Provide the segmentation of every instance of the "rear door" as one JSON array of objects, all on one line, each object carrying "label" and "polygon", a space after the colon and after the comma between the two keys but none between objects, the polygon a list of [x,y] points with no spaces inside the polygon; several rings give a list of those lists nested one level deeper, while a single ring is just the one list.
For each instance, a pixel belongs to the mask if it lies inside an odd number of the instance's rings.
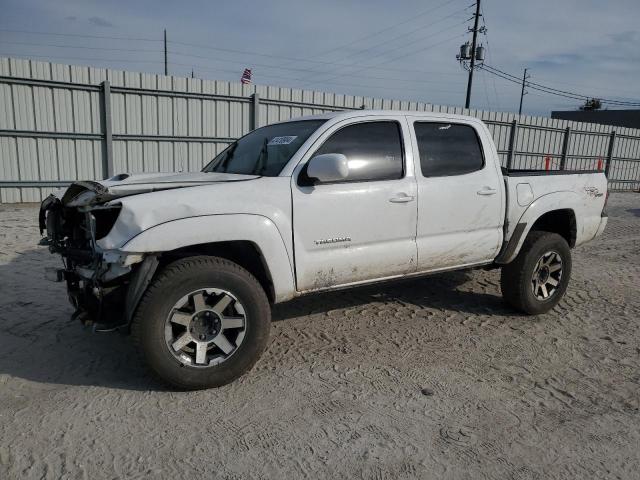
[{"label": "rear door", "polygon": [[[416,270],[416,256],[417,194],[410,145],[410,136],[405,116],[361,117],[336,124],[323,134],[295,170],[292,179],[293,223],[297,289],[302,291],[319,289],[408,273]],[[348,157],[349,175],[344,181],[308,186],[304,184],[306,162],[313,156],[327,153],[340,153]]]},{"label": "rear door", "polygon": [[504,215],[504,190],[499,166],[493,157],[495,150],[488,132],[475,122],[446,118],[435,121],[425,121],[417,117],[409,117],[416,156],[416,177],[418,181],[418,222],[417,231],[418,271],[434,270],[491,262],[499,250],[503,236],[502,228]]}]

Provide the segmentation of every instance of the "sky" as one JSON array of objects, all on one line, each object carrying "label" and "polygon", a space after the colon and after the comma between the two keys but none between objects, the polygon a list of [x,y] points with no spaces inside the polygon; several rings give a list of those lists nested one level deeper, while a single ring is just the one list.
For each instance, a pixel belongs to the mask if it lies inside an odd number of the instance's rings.
[{"label": "sky", "polygon": [[[461,44],[470,39],[474,0],[325,0],[321,1],[291,0],[176,1],[158,0],[1,0],[0,33],[0,56],[4,56],[157,73],[163,73],[163,29],[167,29],[169,74],[184,76],[194,73],[197,78],[239,81],[244,68],[252,68],[254,83],[460,106],[464,104],[468,75],[455,58]],[[480,43],[487,48],[486,65],[520,78],[527,67],[531,82],[566,91],[610,100],[640,101],[640,26],[640,2],[636,0],[482,0],[481,26],[486,26],[486,34],[477,35]],[[480,69],[475,72],[470,107],[498,111],[518,111],[521,86]],[[583,102],[529,88],[523,104],[523,114],[548,116],[551,110],[576,110]]]}]

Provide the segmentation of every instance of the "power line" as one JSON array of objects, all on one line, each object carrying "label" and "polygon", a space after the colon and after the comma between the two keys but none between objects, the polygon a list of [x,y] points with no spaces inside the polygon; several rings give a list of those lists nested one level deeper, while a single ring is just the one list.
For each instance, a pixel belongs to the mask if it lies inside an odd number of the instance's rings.
[{"label": "power line", "polygon": [[[453,39],[460,37],[462,35],[456,35],[440,42],[426,46],[399,56],[396,56],[391,59],[377,63],[373,65],[364,65],[357,69],[357,70],[336,75],[320,81],[310,82],[309,84],[319,83],[322,81],[330,80],[348,75],[354,75],[363,71],[378,67],[382,65],[396,61],[407,56],[416,54],[447,42]],[[460,24],[456,24],[448,27],[442,30],[440,30],[428,36],[401,46],[386,51],[374,58],[381,56],[405,47],[412,44],[417,43],[417,42],[444,32]],[[353,64],[352,67],[358,67],[360,66]]]},{"label": "power line", "polygon": [[[383,89],[387,90],[390,88],[385,86],[355,83],[324,82],[332,85],[364,88]],[[204,67],[206,66],[178,63],[173,63],[173,65],[182,66],[190,68],[193,67],[203,71],[212,71],[210,72],[222,71],[237,74],[238,70],[233,70],[212,68]],[[280,75],[266,74],[261,74],[262,77],[284,80],[297,80],[297,79]],[[424,89],[410,88],[403,88],[403,90],[409,91],[424,92]],[[429,90],[438,93],[455,93],[451,90]]]},{"label": "power line", "polygon": [[[442,83],[451,84],[451,81],[441,80],[443,81],[419,79],[408,77],[401,78],[393,77],[381,77],[368,75],[367,79],[424,84],[435,84]],[[108,59],[92,57],[61,56],[51,55],[47,56],[39,55],[8,53],[3,54],[12,56],[19,55],[23,55],[40,58],[57,58],[77,60],[99,60],[111,62],[117,62],[117,59]],[[168,53],[178,57],[179,55],[212,61],[214,62],[235,63],[243,66],[243,62],[226,59],[210,58],[212,57],[187,54],[182,52],[169,50]],[[299,71],[309,73],[317,73],[312,70],[277,66],[252,62],[252,66],[260,67],[273,70],[283,70]],[[172,65],[187,66],[194,66],[199,68],[210,67],[209,71],[223,71],[224,69],[210,65],[186,64],[185,63],[171,62]],[[160,61],[155,61],[151,62],[143,60],[133,60],[127,59],[126,61],[132,63],[138,62],[147,63],[164,63]],[[278,78],[283,78],[289,80],[302,81],[306,78],[286,77],[281,76]],[[131,49],[131,51],[136,51],[162,53],[162,50],[141,50]],[[123,49],[100,48],[100,50],[107,50],[122,51]],[[226,71],[235,73],[235,70],[226,70]],[[437,74],[440,72],[429,72]],[[40,45],[43,46],[53,46],[51,45]],[[58,47],[68,47],[60,45]]]},{"label": "power line", "polygon": [[[559,81],[558,80],[554,80],[550,83],[572,87],[580,89],[586,89],[590,90],[594,88],[594,86],[592,85],[576,84],[572,82],[571,83]],[[627,90],[621,90],[617,88],[604,88],[599,85],[595,87],[598,91],[603,91],[619,93],[627,93],[631,95],[637,95],[639,94],[638,90],[633,91]]]},{"label": "power line", "polygon": [[120,62],[127,63],[139,63],[158,64],[162,64],[163,62],[159,60],[155,61],[148,60],[126,59],[109,59],[93,57],[82,57],[68,56],[42,55],[20,54],[0,52],[0,56],[3,56],[15,58],[15,55],[19,55],[26,56],[32,58],[50,59],[53,58],[70,60],[91,61],[100,61],[112,63],[116,63]]},{"label": "power line", "polygon": [[376,64],[377,65],[366,67],[369,68],[377,68],[381,65],[387,64],[417,53],[428,50],[435,47],[459,37],[463,36],[465,34],[457,34],[442,41],[435,44],[432,44],[407,53],[403,55],[397,56],[389,60]]},{"label": "power line", "polygon": [[[419,38],[411,42],[403,44],[385,51],[381,52],[374,56],[369,58],[369,60],[380,57],[389,53],[425,40],[450,29],[458,25],[459,24],[455,24],[441,30],[437,32],[432,33],[424,37]],[[375,45],[369,48],[344,57],[343,60],[351,57],[355,55],[369,51],[385,43],[385,42]],[[453,15],[449,15],[449,16],[442,18],[420,28],[419,30],[430,27],[438,23],[449,18]],[[343,75],[333,76],[328,78],[337,78],[341,76],[349,75],[348,71],[347,73]],[[402,35],[399,37],[397,37],[390,41],[392,41],[404,36],[406,35]],[[324,72],[330,74],[332,72]],[[351,67],[356,66],[354,65],[350,65]],[[337,69],[333,69],[334,71]]]},{"label": "power line", "polygon": [[373,32],[348,43],[335,47],[322,53],[317,54],[316,56],[324,56],[335,51],[341,50],[362,41],[373,37],[402,25],[409,23],[423,16],[434,12],[442,7],[452,3],[457,0],[448,0],[433,8],[428,9],[417,14],[405,20],[380,30]]},{"label": "power line", "polygon": [[[6,44],[30,46],[60,48],[81,49],[107,51],[122,52],[135,52],[156,53],[161,54],[164,50],[156,49],[114,48],[112,47],[95,47],[71,45],[50,44],[42,43],[20,42],[10,42],[1,42]],[[275,69],[304,72],[307,73],[319,73],[318,71],[309,69],[288,67],[251,62],[252,65]],[[214,61],[220,61],[229,62],[229,59],[222,59],[209,56],[197,55],[179,51],[168,50],[168,53],[185,57],[203,59]],[[403,79],[383,77],[373,77],[369,76],[369,78],[403,81],[409,81],[407,78]],[[425,73],[444,75],[455,75],[454,73],[446,72],[433,72],[421,71]],[[241,61],[236,61],[236,63],[245,63]]]},{"label": "power line", "polygon": [[[179,51],[170,50],[167,52],[175,56],[181,56],[212,61],[227,62],[234,62],[240,64],[245,64],[241,61],[216,58],[208,56],[190,54]],[[317,71],[303,68],[287,67],[276,65],[252,62],[251,63],[252,66],[261,67],[271,69],[294,71],[315,74],[320,73]],[[450,81],[434,82],[433,81],[419,80],[407,77],[403,78],[381,77],[371,76],[369,74],[366,78],[383,80],[402,81],[411,81],[421,83],[451,83]],[[432,74],[444,74],[441,72],[428,72]],[[295,80],[304,80],[308,79],[304,77],[302,78],[295,78]]]},{"label": "power line", "polygon": [[483,87],[488,108],[491,110],[492,109],[491,102],[489,98],[488,90],[487,85],[486,76],[482,74],[481,78],[483,85]]},{"label": "power line", "polygon": [[[397,36],[391,39],[380,42],[369,47],[349,54],[340,59],[343,60],[357,56],[375,49],[377,47],[391,43],[399,39],[409,36],[418,31],[426,29],[452,17],[466,10],[468,7],[461,9],[426,25],[423,25],[415,29]],[[413,42],[409,43],[409,45],[430,37],[430,34],[429,36],[420,38]],[[407,46],[406,43],[396,48],[403,48]],[[382,52],[382,53],[373,57],[375,58],[388,52]],[[390,51],[396,50],[394,49],[388,50]]]},{"label": "power line", "polygon": [[117,40],[137,41],[158,42],[162,42],[162,39],[140,38],[133,37],[111,36],[93,35],[69,33],[47,32],[32,31],[20,30],[4,29],[0,29],[0,32],[15,33],[49,36],[77,37],[86,38],[106,39]]},{"label": "power line", "polygon": [[[318,53],[313,57],[322,57],[339,50],[342,50],[362,41],[379,35],[400,26],[411,22],[423,16],[434,12],[444,6],[445,6],[450,4],[457,0],[447,0],[434,7],[420,12],[400,22],[371,33],[342,45],[337,46],[323,52]],[[285,66],[291,63],[289,61]]]},{"label": "power line", "polygon": [[[545,93],[576,100],[584,101],[595,97],[576,93],[552,88],[541,84],[528,81],[527,83],[527,87]],[[517,77],[485,64],[479,67],[494,75],[516,84],[521,84],[521,80]],[[601,102],[613,105],[626,106],[640,106],[640,102],[633,102],[618,100],[600,98]]]},{"label": "power line", "polygon": [[[170,44],[199,48],[230,53],[241,54],[271,58],[276,58],[304,63],[314,63],[324,65],[336,65],[346,67],[361,67],[364,69],[377,68],[380,70],[394,71],[395,72],[402,71],[414,73],[421,73],[432,74],[433,72],[423,70],[394,68],[382,68],[378,66],[388,62],[384,62],[374,66],[351,63],[340,63],[302,58],[291,57],[279,55],[251,52],[239,50],[214,47],[183,42],[171,41]],[[450,73],[442,73],[440,74],[454,75],[458,74],[452,72]],[[397,58],[402,58],[410,54],[408,54]]]},{"label": "power line", "polygon": [[[527,86],[549,93],[553,92],[579,100],[587,100],[595,97],[594,96],[586,95],[554,88],[534,82],[528,81]],[[598,98],[604,103],[638,105],[640,102]],[[488,68],[490,72],[492,70],[508,77],[510,77],[509,80],[516,79],[517,83],[520,83],[520,78],[491,66],[485,64],[484,66]]]},{"label": "power line", "polygon": [[[213,72],[222,71],[238,74],[238,70],[232,70],[217,68],[210,68],[206,66],[178,63],[173,63],[173,65],[182,66],[191,68],[194,67],[200,70]],[[355,87],[368,88],[383,89],[388,90],[388,87],[380,85],[375,85],[347,83],[329,82],[323,82],[325,83],[333,85]],[[301,80],[292,77],[269,74],[259,74],[262,76],[268,78],[280,79],[288,81],[295,80]],[[430,89],[429,91],[437,93],[455,93],[453,90],[436,90]],[[424,89],[408,88],[403,88],[403,90],[409,91],[424,92]],[[372,78],[371,76],[366,78]]]},{"label": "power line", "polygon": [[[340,63],[304,58],[256,52],[234,49],[224,48],[192,43],[176,41],[168,41],[168,44],[179,45],[207,50],[244,55],[280,59],[303,63],[311,63],[321,65],[329,65],[345,67],[362,67],[369,68],[369,66],[360,64],[348,63]],[[112,39],[138,41],[150,41],[162,43],[162,39],[158,40],[154,39],[127,37],[106,36],[73,34],[68,34],[49,32],[42,32],[0,29],[0,31],[31,34],[38,35],[55,35],[76,37],[83,38],[91,38]],[[430,74],[437,73],[441,75],[458,75],[453,72],[433,72],[416,69],[390,68],[384,68],[380,67],[377,69],[396,72],[401,71],[413,73],[421,73]],[[196,57],[192,54],[179,53],[182,55],[188,55]],[[40,46],[46,46],[49,44],[37,44]],[[69,48],[75,48],[72,46],[66,46]],[[126,49],[130,51],[135,49]],[[156,51],[161,53],[161,50]]]},{"label": "power line", "polygon": [[159,53],[163,50],[153,49],[145,49],[125,48],[103,47],[94,47],[86,46],[68,45],[52,44],[48,44],[25,42],[4,41],[0,42],[3,44],[41,47],[58,48],[84,49],[91,50],[116,51],[132,51],[136,52]]}]

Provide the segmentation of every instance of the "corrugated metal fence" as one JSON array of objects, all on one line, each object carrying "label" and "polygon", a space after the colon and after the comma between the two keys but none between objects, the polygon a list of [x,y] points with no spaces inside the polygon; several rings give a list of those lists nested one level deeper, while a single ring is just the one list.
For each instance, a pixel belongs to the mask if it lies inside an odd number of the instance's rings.
[{"label": "corrugated metal fence", "polygon": [[503,164],[516,168],[585,169],[608,168],[611,189],[632,189],[640,185],[640,130],[502,113],[433,105],[424,103],[345,95],[324,92],[157,75],[16,59],[0,58],[0,202],[38,202],[52,190],[77,179],[102,179],[119,172],[197,171],[232,141],[258,126],[299,116],[338,110],[365,108],[445,112],[474,115],[485,121],[493,133]]}]

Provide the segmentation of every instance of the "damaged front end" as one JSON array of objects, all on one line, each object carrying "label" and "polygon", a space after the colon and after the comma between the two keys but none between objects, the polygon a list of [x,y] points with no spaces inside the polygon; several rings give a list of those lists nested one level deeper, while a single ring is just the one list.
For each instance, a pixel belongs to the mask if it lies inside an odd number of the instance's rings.
[{"label": "damaged front end", "polygon": [[61,197],[52,194],[42,202],[39,214],[40,234],[47,233],[39,243],[48,247],[51,252],[62,255],[63,269],[48,270],[46,275],[49,280],[66,282],[70,302],[76,309],[73,317],[80,319],[84,324],[94,324],[97,329],[107,330],[128,324],[133,304],[132,293],[131,283],[140,284],[141,270],[149,270],[149,262],[153,267],[155,258],[148,259],[146,269],[134,268],[143,261],[143,255],[125,254],[116,250],[102,250],[96,242],[108,234],[118,218],[123,205],[116,201],[109,202],[110,196],[107,188],[96,182],[76,182],[69,187]]}]

